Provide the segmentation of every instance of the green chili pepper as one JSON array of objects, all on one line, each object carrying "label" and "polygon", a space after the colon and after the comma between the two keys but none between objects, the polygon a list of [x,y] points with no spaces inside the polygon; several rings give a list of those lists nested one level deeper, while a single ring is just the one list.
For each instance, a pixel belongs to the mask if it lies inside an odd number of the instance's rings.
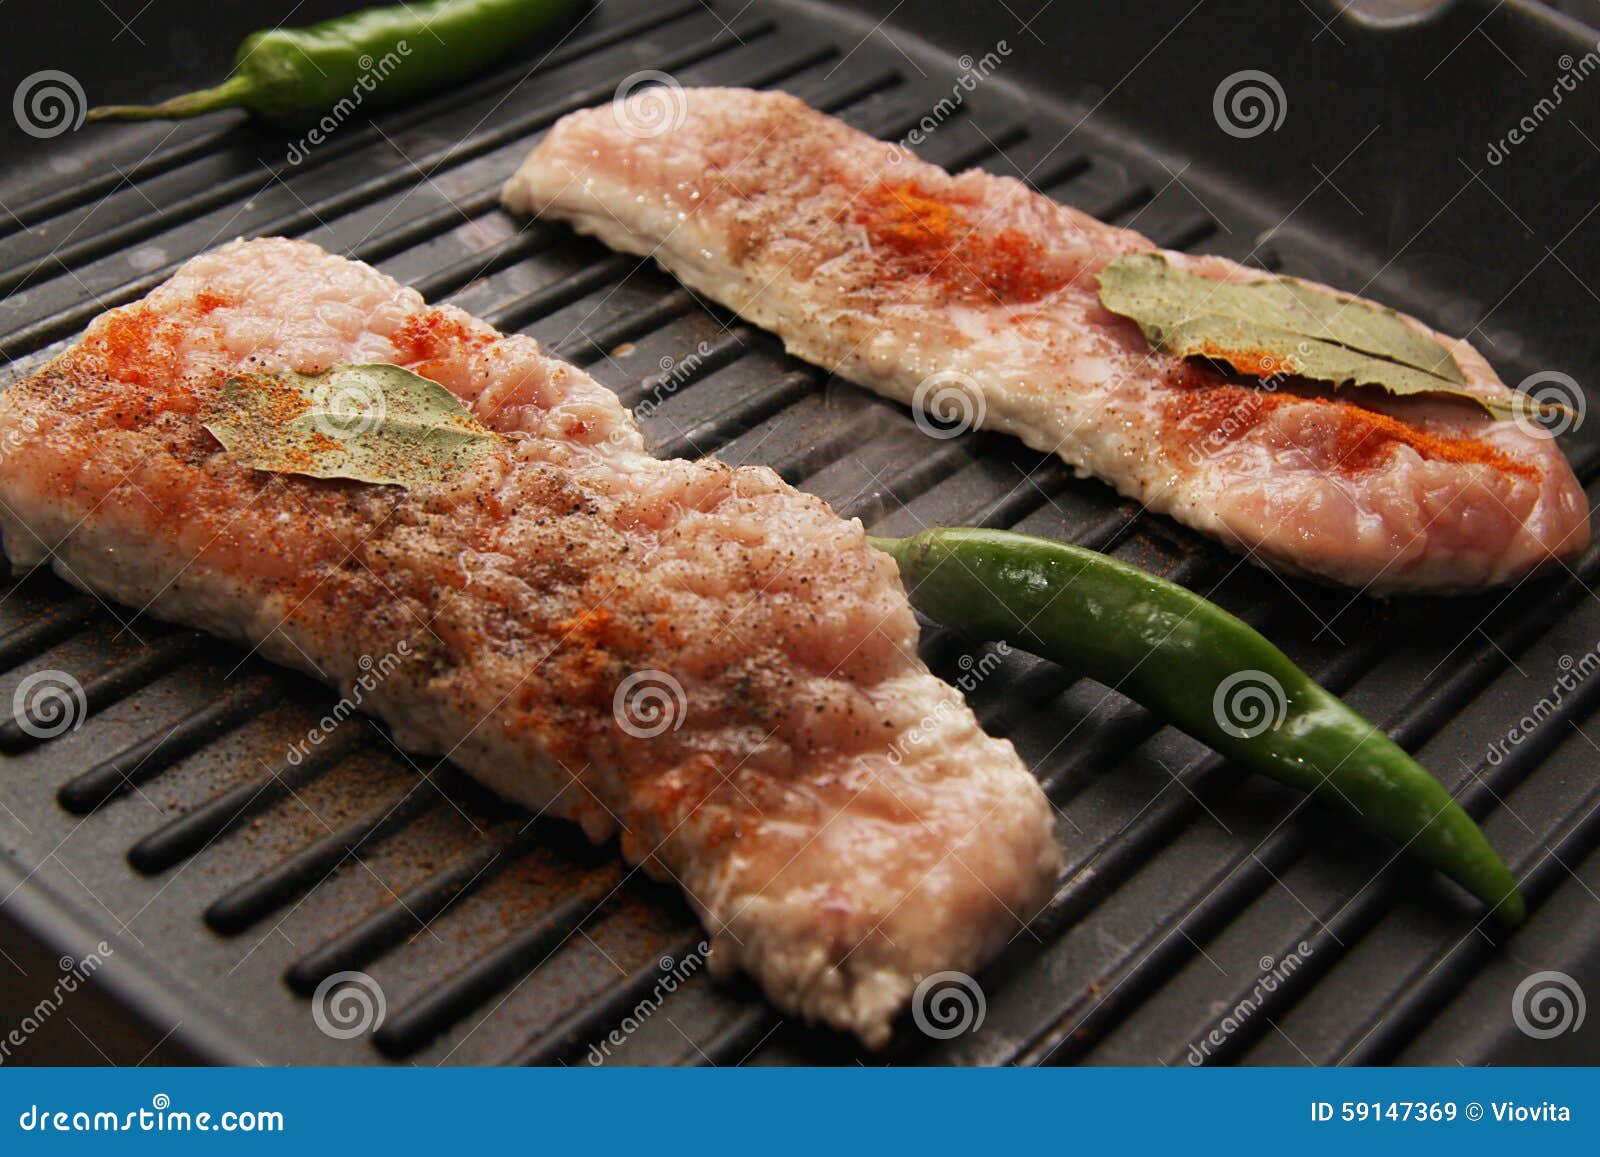
[{"label": "green chili pepper", "polygon": [[88,110],[89,120],[184,118],[228,108],[242,108],[271,123],[290,124],[312,120],[348,102],[389,105],[467,78],[507,54],[519,43],[573,6],[574,0],[431,0],[427,2],[371,8],[300,29],[275,29],[252,34],[240,44],[232,75],[219,86],[176,97],[154,106],[104,106]]},{"label": "green chili pepper", "polygon": [[1474,822],[1435,778],[1374,726],[1316,683],[1264,637],[1236,617],[1187,589],[1090,550],[1014,533],[979,529],[932,529],[904,539],[871,539],[896,560],[914,605],[935,620],[972,636],[1004,640],[1114,687],[1233,761],[1359,814],[1492,907],[1501,924],[1512,928],[1524,919],[1524,904],[1515,879]]}]

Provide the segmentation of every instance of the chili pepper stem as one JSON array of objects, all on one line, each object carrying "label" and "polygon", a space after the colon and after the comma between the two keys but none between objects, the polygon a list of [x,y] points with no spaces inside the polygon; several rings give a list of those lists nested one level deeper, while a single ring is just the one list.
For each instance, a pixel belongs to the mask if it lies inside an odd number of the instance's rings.
[{"label": "chili pepper stem", "polygon": [[[894,557],[913,605],[933,619],[972,636],[1009,642],[1118,690],[1236,763],[1365,818],[1411,853],[1439,869],[1487,904],[1498,922],[1508,928],[1520,925],[1526,911],[1514,877],[1475,823],[1443,785],[1389,737],[1319,685],[1251,626],[1187,589],[1104,555],[1068,544],[1002,531],[936,528],[902,539],[868,537],[870,544]],[[1240,722],[1227,709],[1251,706],[1267,712]]]},{"label": "chili pepper stem", "polygon": [[89,109],[86,116],[89,121],[113,120],[183,119],[228,108],[245,107],[257,84],[252,78],[238,73],[218,86],[178,96],[154,105],[122,105],[100,106]]},{"label": "chili pepper stem", "polygon": [[575,0],[408,0],[402,3],[368,8],[303,28],[276,27],[250,34],[238,47],[232,76],[217,86],[147,106],[102,106],[87,111],[89,120],[183,119],[228,108],[241,108],[267,124],[282,127],[313,123],[328,113],[357,106],[375,111],[473,77],[575,6]]}]

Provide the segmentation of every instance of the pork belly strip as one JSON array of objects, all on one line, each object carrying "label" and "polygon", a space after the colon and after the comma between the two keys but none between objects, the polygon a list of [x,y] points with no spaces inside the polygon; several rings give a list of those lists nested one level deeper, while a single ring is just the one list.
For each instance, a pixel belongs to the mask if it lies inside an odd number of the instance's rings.
[{"label": "pork belly strip", "polygon": [[[918,629],[891,559],[868,546],[861,527],[762,468],[650,458],[619,399],[584,373],[449,307],[432,308],[380,272],[298,241],[239,242],[193,260],[143,301],[100,316],[74,348],[0,395],[0,532],[16,567],[49,564],[69,581],[162,618],[206,629],[347,689],[383,657],[406,656],[361,702],[388,722],[402,747],[446,756],[495,790],[530,808],[575,819],[595,841],[618,834],[625,857],[679,883],[712,934],[715,967],[750,971],[781,1010],[854,1032],[875,1047],[923,974],[979,968],[1051,894],[1061,864],[1047,800],[1009,742],[985,735],[957,691],[932,675],[916,655]],[[200,424],[227,375],[305,372],[361,361],[397,362],[446,386],[507,441],[449,483],[404,489],[259,472],[241,466]]]},{"label": "pork belly strip", "polygon": [[[573,113],[553,128],[503,189],[508,208],[564,221],[622,251],[650,256],[685,284],[779,335],[792,353],[849,380],[904,402],[927,402],[952,385],[981,397],[981,425],[1009,432],[1133,498],[1278,569],[1382,591],[1471,588],[1513,581],[1541,563],[1579,554],[1589,542],[1588,502],[1553,439],[1489,417],[1470,402],[1333,393],[1302,384],[1271,393],[1151,349],[1135,324],[1102,308],[1095,274],[1111,259],[1155,247],[1146,239],[1054,202],[1016,181],[973,170],[955,177],[781,94],[731,89],[685,89],[682,122],[667,130],[628,103]],[[1507,389],[1468,343],[1444,338],[1475,393],[1496,397]],[[1212,278],[1253,280],[1264,276],[1222,258],[1167,253],[1172,263]]]}]

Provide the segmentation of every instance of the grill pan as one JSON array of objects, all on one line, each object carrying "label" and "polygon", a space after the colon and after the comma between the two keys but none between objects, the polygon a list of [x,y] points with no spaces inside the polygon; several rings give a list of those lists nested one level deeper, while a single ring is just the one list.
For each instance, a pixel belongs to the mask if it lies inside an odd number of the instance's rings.
[{"label": "grill pan", "polygon": [[[1530,924],[1499,937],[1464,896],[1363,828],[1237,769],[1105,688],[931,629],[923,652],[943,677],[994,668],[970,696],[986,729],[1012,738],[1055,802],[1069,867],[1053,904],[980,978],[987,1007],[979,1029],[940,1041],[903,1022],[885,1054],[780,1018],[745,980],[717,986],[699,969],[654,1008],[663,975],[692,963],[702,935],[684,903],[559,823],[531,820],[448,767],[416,763],[370,721],[350,721],[297,767],[282,758],[334,702],[330,692],[229,647],[73,591],[49,576],[7,579],[0,602],[0,1033],[27,1014],[73,960],[107,942],[109,962],[7,1059],[74,1062],[795,1064],[800,1063],[1552,1063],[1600,1060],[1600,1027],[1537,1041],[1514,1028],[1510,995],[1530,972],[1558,969],[1600,994],[1599,677],[1552,695],[1600,641],[1596,553],[1504,593],[1384,602],[1270,576],[1002,436],[929,441],[903,409],[786,357],[775,339],[697,301],[648,264],[497,210],[497,186],[559,114],[609,99],[621,81],[648,68],[690,83],[783,88],[885,139],[901,139],[955,91],[962,94],[918,151],[950,169],[980,164],[1177,249],[1218,254],[1364,291],[1478,343],[1508,382],[1552,371],[1587,381],[1600,357],[1593,182],[1600,141],[1600,87],[1578,87],[1499,165],[1485,153],[1592,44],[1577,26],[1523,3],[1462,0],[1403,17],[1373,3],[1159,0],[1133,7],[1002,2],[957,7],[721,0],[605,0],[491,74],[429,101],[345,124],[295,165],[286,140],[228,115],[190,124],[99,127],[42,141],[7,129],[0,193],[0,347],[16,374],[38,365],[102,309],[142,296],[185,258],[238,235],[291,233],[356,257],[583,365],[631,404],[656,399],[643,425],[658,451],[764,464],[886,535],[937,523],[1004,526],[1100,548],[1204,592],[1264,630],[1298,662],[1397,737],[1458,792],[1526,883]],[[78,78],[97,102],[156,99],[207,81],[268,6],[173,3],[85,12],[10,0],[6,77],[51,66]],[[50,669],[74,675],[89,707],[82,728],[39,741],[7,713],[23,680]],[[327,976],[369,973],[385,997],[381,1029],[345,1039],[318,1029],[310,996]],[[1212,115],[1219,83],[1250,68],[1280,82],[1287,112],[1278,129],[1234,137]],[[1599,421],[1567,435],[1568,453],[1595,502]],[[1520,717],[1547,715],[1526,740],[1490,756]],[[1001,64],[969,92],[959,79],[991,51]],[[1262,996],[1260,978],[1292,957],[1299,966]],[[306,3],[292,20],[309,23],[340,6]]]}]

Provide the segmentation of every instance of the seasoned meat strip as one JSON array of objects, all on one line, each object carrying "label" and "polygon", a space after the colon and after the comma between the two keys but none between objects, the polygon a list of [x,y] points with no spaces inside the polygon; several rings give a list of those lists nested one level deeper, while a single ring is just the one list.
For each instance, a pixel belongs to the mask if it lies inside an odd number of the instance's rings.
[{"label": "seasoned meat strip", "polygon": [[[1151,348],[1133,321],[1106,311],[1098,297],[1097,272],[1120,255],[1155,249],[1149,240],[1049,200],[1016,180],[973,170],[954,176],[781,94],[732,89],[683,90],[681,116],[659,125],[635,105],[663,98],[647,89],[618,104],[570,114],[552,129],[504,188],[508,208],[564,221],[620,250],[652,257],[685,284],[779,335],[793,353],[867,389],[1005,431],[1273,568],[1384,592],[1410,589],[1461,590],[1514,581],[1542,563],[1579,554],[1589,542],[1588,503],[1561,450],[1542,429],[1492,418],[1470,401],[1340,390],[1292,381],[1270,391]],[[1449,348],[1473,392],[1503,398],[1507,389],[1469,343],[1444,338],[1407,319]],[[1178,267],[1219,280],[1255,280],[1264,275],[1221,258],[1165,254]]]},{"label": "seasoned meat strip", "polygon": [[[362,704],[388,722],[402,747],[445,756],[507,798],[577,821],[595,841],[618,835],[625,857],[680,885],[711,933],[716,968],[748,970],[782,1011],[854,1032],[875,1047],[924,974],[981,967],[1051,895],[1061,865],[1048,802],[1009,742],[985,735],[957,691],[932,675],[916,655],[918,629],[892,560],[867,545],[862,528],[762,468],[650,458],[619,399],[581,371],[450,307],[434,308],[374,269],[287,239],[238,242],[193,260],[144,300],[100,316],[77,345],[0,396],[0,533],[16,567],[49,564],[68,581],[156,616],[211,631],[348,690],[365,676]],[[504,441],[451,480],[410,489],[246,468],[202,426],[226,380],[363,362],[398,363],[447,387]]]}]

